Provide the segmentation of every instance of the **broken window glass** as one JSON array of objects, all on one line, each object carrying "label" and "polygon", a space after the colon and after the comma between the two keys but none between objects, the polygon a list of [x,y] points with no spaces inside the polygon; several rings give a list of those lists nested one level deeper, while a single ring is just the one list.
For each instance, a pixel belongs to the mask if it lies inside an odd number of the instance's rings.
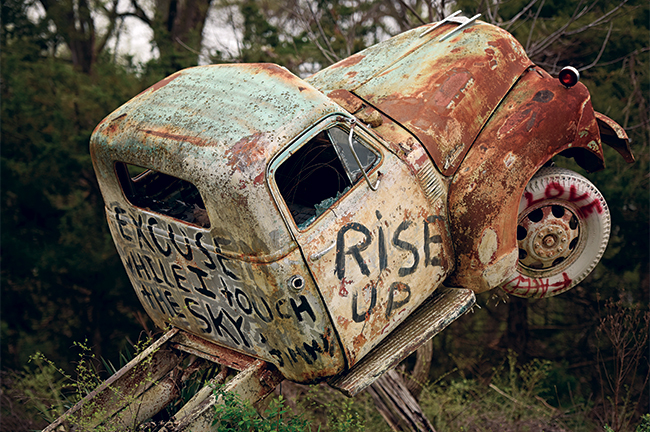
[{"label": "broken window glass", "polygon": [[[356,183],[363,175],[349,147],[349,133],[337,126],[321,132],[295,151],[291,156],[278,167],[275,174],[276,183],[299,229],[303,229],[310,225],[316,218],[330,207]],[[380,156],[361,142],[358,136],[354,134],[353,145],[364,170],[368,170],[378,162]]]},{"label": "broken window glass", "polygon": [[171,217],[206,228],[210,228],[210,223],[204,203],[197,188],[189,182],[163,173],[116,161],[115,169],[126,198],[133,205],[157,213]]}]

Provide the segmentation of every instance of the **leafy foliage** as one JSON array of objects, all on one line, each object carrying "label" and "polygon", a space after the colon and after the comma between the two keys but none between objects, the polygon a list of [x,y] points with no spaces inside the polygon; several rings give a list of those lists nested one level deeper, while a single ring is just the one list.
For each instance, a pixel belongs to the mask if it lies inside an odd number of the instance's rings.
[{"label": "leafy foliage", "polygon": [[266,432],[276,431],[281,432],[295,432],[308,430],[307,422],[299,417],[288,415],[289,411],[284,405],[282,398],[272,400],[270,406],[264,411],[264,415],[260,417],[254,407],[247,401],[242,401],[236,393],[225,391],[221,387],[215,389],[214,394],[221,403],[215,405],[215,416],[212,425],[215,431],[222,432],[251,432],[255,431]]},{"label": "leafy foliage", "polygon": [[[102,201],[87,148],[89,137],[94,127],[105,115],[143,87],[132,74],[105,58],[100,59],[92,75],[82,74],[69,63],[48,54],[51,37],[40,24],[34,26],[25,16],[25,10],[13,4],[13,30],[4,34],[2,50],[2,192],[2,243],[3,249],[2,282],[3,288],[2,343],[3,367],[16,368],[25,363],[31,352],[40,351],[61,363],[67,363],[66,351],[73,341],[90,337],[97,356],[104,350],[117,353],[126,335],[137,333],[136,316],[140,309],[117,256],[105,222]],[[3,2],[3,12],[10,7]]]}]

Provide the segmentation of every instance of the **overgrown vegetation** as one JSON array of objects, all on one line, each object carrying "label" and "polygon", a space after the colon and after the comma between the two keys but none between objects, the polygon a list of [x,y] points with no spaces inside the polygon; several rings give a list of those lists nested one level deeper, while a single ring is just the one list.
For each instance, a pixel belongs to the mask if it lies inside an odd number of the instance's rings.
[{"label": "overgrown vegetation", "polygon": [[[136,298],[115,251],[105,220],[102,202],[87,147],[90,134],[99,121],[125,101],[176,68],[197,64],[204,22],[175,30],[163,2],[153,1],[157,15],[131,10],[143,22],[150,22],[161,57],[141,65],[114,52],[106,32],[118,37],[123,19],[110,2],[11,0],[2,1],[1,92],[2,317],[0,326],[2,349],[1,430],[37,430],[58,416],[98,382],[83,378],[84,389],[75,388],[60,372],[76,380],[74,342],[87,340],[88,358],[106,358],[106,365],[91,363],[110,373],[110,364],[120,364],[119,353],[129,346],[128,338],[152,327]],[[613,149],[605,148],[607,169],[587,176],[607,198],[612,218],[612,235],[602,263],[579,286],[556,298],[526,301],[496,292],[479,295],[480,310],[465,316],[434,339],[434,358],[421,402],[437,430],[613,430],[617,432],[650,430],[648,391],[649,202],[650,132],[648,92],[650,88],[650,4],[646,1],[532,1],[465,2],[455,3],[469,16],[481,11],[482,17],[512,31],[538,63],[552,72],[569,63],[581,69],[582,81],[590,90],[594,108],[618,121],[629,133],[637,162],[628,166]],[[440,18],[445,2],[422,1],[388,2],[375,0],[312,2],[244,1],[186,2],[187,7],[218,7],[229,24],[239,28],[238,51],[212,50],[203,57],[212,61],[272,61],[302,75],[327,65],[388,35]],[[284,401],[315,430],[387,430],[366,394],[352,400],[319,386],[288,395]],[[289,422],[285,405],[276,404],[268,417]],[[54,363],[28,359],[39,351]],[[109,27],[95,25],[98,16],[109,18]],[[46,3],[57,5],[43,14],[36,13]],[[62,25],[72,15],[77,25]],[[169,40],[171,28],[178,39]],[[257,421],[251,412],[246,422]]]},{"label": "overgrown vegetation", "polygon": [[214,393],[220,402],[215,408],[215,416],[212,425],[216,432],[252,432],[256,431],[265,432],[275,431],[280,432],[297,432],[310,430],[307,421],[300,417],[289,414],[289,410],[285,405],[282,397],[272,400],[261,417],[250,402],[241,400],[237,395],[231,392],[226,392],[221,388],[217,388]]},{"label": "overgrown vegetation", "polygon": [[[59,367],[52,361],[39,352],[31,356],[29,363],[22,371],[3,375],[3,381],[7,380],[11,383],[2,394],[3,400],[3,426],[11,430],[23,430],[29,425],[30,429],[39,422],[33,422],[40,417],[44,422],[40,428],[56,420],[92,392],[99,388],[109,376],[118,371],[114,366],[102,359],[98,359],[86,342],[74,344],[74,350],[78,352],[78,359],[75,363],[75,372],[71,375]],[[130,392],[116,385],[104,385],[111,396],[102,400],[88,400],[81,409],[68,415],[63,424],[66,430],[73,429],[77,431],[115,431],[136,430],[139,426],[133,422],[138,416],[140,396],[136,390],[155,384],[151,371],[152,357],[148,356],[135,366],[136,372],[142,378]],[[151,338],[146,338],[132,347],[132,351],[125,351],[122,355],[122,366],[129,360],[143,352],[151,342]],[[129,407],[114,416],[107,411],[109,407],[117,404]],[[105,403],[113,399],[113,404]]]},{"label": "overgrown vegetation", "polygon": [[[478,366],[479,360],[471,365],[455,357],[456,368],[425,385],[419,400],[424,413],[438,431],[514,431],[531,430],[589,432],[594,430],[647,432],[650,428],[650,414],[641,415],[647,402],[648,362],[648,341],[643,329],[647,328],[650,314],[646,309],[624,307],[620,302],[609,302],[603,310],[595,346],[602,396],[587,394],[580,390],[580,380],[565,364],[536,358],[524,363],[510,350],[498,365],[488,370]],[[261,417],[252,405],[220,387],[214,393],[221,403],[216,406],[213,426],[219,431],[318,431],[349,432],[371,430],[378,432],[390,430],[376,410],[369,393],[362,393],[352,400],[325,385],[305,386],[287,382],[282,384]],[[80,351],[74,378],[38,353],[23,371],[3,374],[3,428],[10,430],[28,430],[42,427],[54,420],[100,384],[107,375],[98,373],[98,362],[86,344],[75,344]],[[156,421],[146,422],[144,428],[119,422],[119,417],[97,426],[102,414],[101,408],[95,417],[81,415],[71,416],[67,422],[80,430],[155,430],[174,414],[208,380],[197,376],[187,384],[188,393],[181,392],[180,398]],[[120,393],[124,403],[138,407],[138,397]],[[104,366],[111,374],[115,369],[104,362]],[[124,364],[133,354],[122,355]],[[138,346],[133,355],[145,347]]]}]

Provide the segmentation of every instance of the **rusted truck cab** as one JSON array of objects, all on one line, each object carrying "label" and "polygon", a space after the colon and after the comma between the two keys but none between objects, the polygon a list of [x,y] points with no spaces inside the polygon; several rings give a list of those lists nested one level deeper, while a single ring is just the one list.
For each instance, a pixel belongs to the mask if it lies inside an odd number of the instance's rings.
[{"label": "rusted truck cab", "polygon": [[[603,167],[600,131],[605,129],[622,154],[631,156],[624,132],[603,115],[597,119],[583,84],[568,88],[531,63],[520,46],[508,33],[484,23],[452,20],[415,29],[355,55],[305,80],[274,64],[205,66],[179,71],[143,92],[108,116],[92,133],[91,152],[116,247],[143,307],[159,327],[174,326],[216,344],[274,364],[287,379],[306,383],[337,375],[343,378],[373,352],[375,372],[365,374],[372,379],[400,356],[385,357],[378,349],[388,341],[408,354],[432,334],[436,318],[442,327],[472,307],[475,293],[501,286],[516,294],[544,296],[559,277],[564,290],[580,281],[575,277],[567,284],[562,267],[591,246],[580,229],[585,207],[593,197],[566,187],[566,214],[550,209],[564,196],[552,187],[552,195],[525,201],[532,176],[558,153],[567,152],[590,170]],[[522,250],[535,254],[535,234],[544,240],[549,266],[522,256]],[[431,299],[445,284],[452,300],[444,305]],[[536,281],[538,288],[521,293],[524,278]],[[535,209],[543,215],[536,223],[522,218]],[[559,251],[567,236],[574,249]],[[362,387],[339,385],[353,394]],[[531,236],[519,237],[522,226]]]}]

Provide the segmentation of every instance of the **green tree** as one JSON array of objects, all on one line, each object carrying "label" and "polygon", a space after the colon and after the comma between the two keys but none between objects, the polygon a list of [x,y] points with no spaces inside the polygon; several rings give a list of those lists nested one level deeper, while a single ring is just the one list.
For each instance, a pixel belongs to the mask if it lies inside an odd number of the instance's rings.
[{"label": "green tree", "polygon": [[162,78],[178,70],[197,65],[203,39],[203,31],[208,15],[212,0],[189,1],[173,0],[156,0],[151,4],[136,0],[131,0],[131,11],[123,14],[123,16],[135,16],[150,27],[153,32],[153,42],[159,53],[159,58],[148,65]]},{"label": "green tree", "polygon": [[68,350],[74,341],[88,339],[97,353],[115,361],[126,336],[136,334],[139,328],[136,318],[140,308],[116,254],[103,214],[103,203],[97,184],[88,151],[88,140],[95,125],[108,113],[141,89],[142,85],[133,74],[112,63],[106,54],[99,54],[90,75],[75,67],[75,63],[53,56],[53,47],[62,37],[56,32],[51,32],[47,20],[33,22],[27,18],[27,4],[11,0],[2,3],[3,33],[1,49],[2,145],[1,163],[2,177],[1,203],[2,207],[2,349],[3,367],[16,368],[25,363],[30,354],[40,350],[60,364],[68,364]]},{"label": "green tree", "polygon": [[[40,5],[44,8],[46,21],[54,25],[56,29],[56,35],[63,40],[69,52],[72,63],[86,74],[90,73],[95,62],[104,49],[110,37],[115,33],[120,16],[117,12],[118,0],[107,1],[108,7],[102,3],[92,3],[87,0],[39,0]],[[108,23],[102,35],[98,31],[98,26],[95,21],[100,13]],[[29,7],[35,7],[35,2],[29,1],[24,4]]]}]

